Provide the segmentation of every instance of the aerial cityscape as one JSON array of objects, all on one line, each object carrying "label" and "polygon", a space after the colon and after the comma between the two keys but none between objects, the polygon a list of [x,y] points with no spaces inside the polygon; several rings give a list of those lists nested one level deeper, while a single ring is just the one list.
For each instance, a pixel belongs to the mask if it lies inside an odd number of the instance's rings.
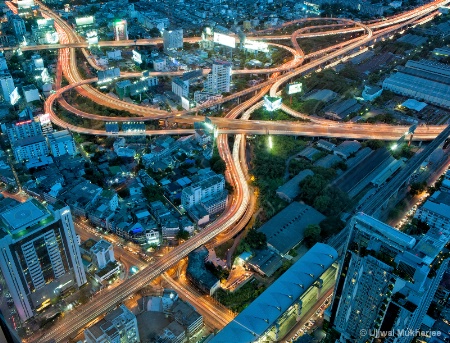
[{"label": "aerial cityscape", "polygon": [[135,0],[97,1],[15,0],[1,2],[0,66],[0,343],[267,343],[441,343],[450,342],[450,0],[291,0],[233,1]]}]

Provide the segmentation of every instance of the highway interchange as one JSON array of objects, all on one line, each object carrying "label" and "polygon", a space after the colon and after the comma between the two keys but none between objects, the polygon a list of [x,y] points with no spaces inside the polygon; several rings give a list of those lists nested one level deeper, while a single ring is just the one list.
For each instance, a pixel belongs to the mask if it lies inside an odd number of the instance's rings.
[{"label": "highway interchange", "polygon": [[[437,14],[438,5],[448,4],[448,0],[435,2],[385,20],[366,24],[352,23],[356,30],[365,32],[361,36],[319,54],[305,63],[305,56],[297,42],[298,35],[304,34],[308,36],[323,35],[324,33],[306,33],[300,30],[295,31],[291,37],[294,49],[290,48],[294,58],[285,65],[260,72],[271,74],[266,82],[224,98],[221,103],[250,93],[255,95],[234,108],[223,118],[214,118],[213,122],[220,128],[217,143],[220,154],[227,166],[226,178],[234,187],[234,196],[228,207],[221,217],[202,231],[155,262],[150,264],[138,274],[125,281],[113,289],[104,291],[101,298],[95,299],[66,316],[43,335],[36,342],[46,342],[52,339],[59,343],[74,336],[98,316],[106,312],[146,285],[193,250],[230,229],[237,232],[247,223],[244,219],[252,215],[252,193],[247,183],[248,174],[241,162],[245,161],[242,144],[245,140],[245,134],[275,134],[359,138],[363,139],[372,138],[390,140],[396,140],[407,131],[407,127],[382,125],[370,125],[338,123],[321,119],[309,118],[310,122],[299,123],[235,120],[244,113],[243,119],[249,119],[252,111],[261,106],[260,100],[265,94],[276,95],[281,86],[295,76],[309,73],[343,57],[354,50],[367,45],[377,39],[412,25],[428,20]],[[63,20],[44,5],[37,1],[44,15],[55,20],[55,25],[60,35],[60,42],[56,92],[47,99],[45,109],[50,115],[53,123],[76,132],[98,135],[107,135],[105,131],[77,127],[64,122],[53,110],[53,105],[56,100],[67,110],[74,110],[72,106],[63,100],[61,96],[67,90],[73,88],[82,95],[102,105],[116,109],[125,110],[138,116],[127,120],[154,120],[160,118],[168,118],[172,121],[192,123],[197,120],[203,120],[201,116],[189,116],[192,111],[168,112],[147,108],[110,98],[89,85],[97,80],[83,80],[77,69],[74,46],[79,43],[85,56],[89,57],[84,41]],[[445,127],[443,126],[429,126],[417,128],[414,139],[433,140]],[[191,134],[193,130],[155,130],[144,134]],[[96,114],[73,113],[97,120],[112,121],[111,117],[100,118]],[[236,134],[231,151],[228,142],[228,134]],[[62,75],[68,80],[69,86],[60,88]],[[294,115],[293,111],[284,106],[283,110]],[[336,27],[340,28],[344,20],[338,20]],[[286,39],[271,34],[274,39]],[[89,63],[95,68],[95,63],[88,58]],[[135,44],[148,44],[148,42],[139,41]],[[124,75],[124,77],[136,77],[136,75]],[[252,69],[251,74],[259,73]]]}]

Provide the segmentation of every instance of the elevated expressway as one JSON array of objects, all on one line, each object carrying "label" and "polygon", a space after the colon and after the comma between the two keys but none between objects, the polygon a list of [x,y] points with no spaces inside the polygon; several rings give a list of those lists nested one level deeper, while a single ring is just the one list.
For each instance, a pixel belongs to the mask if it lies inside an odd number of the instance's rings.
[{"label": "elevated expressway", "polygon": [[[219,135],[217,142],[221,155],[227,166],[227,177],[235,187],[235,197],[224,215],[197,235],[193,237],[127,281],[118,286],[112,291],[103,293],[101,299],[95,299],[75,312],[68,315],[41,338],[37,342],[45,342],[50,339],[60,342],[77,332],[99,315],[118,304],[124,299],[147,284],[152,279],[184,257],[191,251],[215,237],[225,230],[237,224],[246,213],[250,199],[246,176],[239,162],[240,158],[241,142],[245,137],[239,134],[234,141],[232,155],[229,151],[228,141],[225,135]],[[261,91],[255,97],[248,100],[240,108],[230,112],[228,118],[215,118],[219,125],[221,121],[229,127],[233,125],[248,125],[248,128],[233,128],[221,129],[219,133],[267,133],[268,128],[272,129],[271,134],[284,130],[292,131],[292,123],[277,123],[263,122],[247,123],[233,120],[247,107],[256,105],[262,95],[269,91],[270,83],[259,88]],[[311,135],[317,136],[317,132],[322,131],[323,124],[311,123],[313,124],[297,124],[293,131],[300,130],[307,133],[309,125],[314,125],[312,129],[309,127]],[[74,61],[70,52],[61,62],[71,65],[71,68],[62,68],[69,80],[76,75],[72,70]],[[379,129],[379,134],[392,135],[392,127]],[[329,132],[336,130],[346,130],[344,126],[337,128],[331,125],[323,128]],[[424,135],[432,136],[432,128],[424,129]],[[188,120],[184,113],[179,113],[180,119]],[[102,134],[98,131],[90,131],[91,134]],[[370,126],[369,131],[373,132],[374,127]],[[403,133],[405,128],[399,128]],[[68,127],[62,123],[61,127]],[[259,125],[256,129],[252,125]],[[159,129],[158,134],[162,133]],[[173,130],[169,131],[174,134]]]}]

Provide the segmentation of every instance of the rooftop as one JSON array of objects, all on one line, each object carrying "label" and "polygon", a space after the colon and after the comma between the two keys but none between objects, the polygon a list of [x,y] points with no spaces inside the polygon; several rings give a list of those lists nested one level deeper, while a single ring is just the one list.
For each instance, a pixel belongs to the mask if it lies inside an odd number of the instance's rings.
[{"label": "rooftop", "polygon": [[370,216],[363,213],[358,213],[354,218],[357,225],[360,224],[367,230],[372,234],[376,234],[382,239],[388,239],[396,243],[405,248],[413,248],[416,242],[416,239]]},{"label": "rooftop", "polygon": [[215,286],[218,280],[211,272],[206,269],[205,264],[205,260],[208,255],[208,251],[204,246],[195,250],[188,255],[188,261],[187,274],[189,274],[194,278],[195,278],[197,282],[203,285],[209,289]]},{"label": "rooftop", "polygon": [[276,190],[277,194],[281,193],[285,195],[289,198],[292,199],[299,195],[300,191],[300,188],[299,183],[308,176],[310,175],[314,175],[314,174],[311,170],[307,169],[302,171],[301,171],[295,176],[284,184],[282,185]]},{"label": "rooftop", "polygon": [[94,253],[100,252],[101,251],[108,250],[112,245],[112,244],[102,239],[101,239],[91,247],[90,251]]},{"label": "rooftop", "polygon": [[285,311],[295,303],[336,260],[338,256],[337,252],[331,247],[325,244],[317,243],[302,257],[270,286],[209,342],[214,343],[229,343],[232,336],[234,341],[240,343],[253,342],[259,337],[263,335],[280,317]]},{"label": "rooftop", "polygon": [[13,143],[15,147],[22,146],[24,146],[38,143],[45,142],[45,137],[42,135],[38,135],[36,136],[28,137],[21,139],[18,140]]},{"label": "rooftop", "polygon": [[28,201],[23,203],[19,203],[15,206],[1,213],[1,217],[3,218],[10,228],[12,233],[16,233],[21,230],[29,227],[46,218],[50,216],[50,212],[45,210],[42,206],[38,206],[37,201],[33,200]]},{"label": "rooftop", "polygon": [[275,248],[279,253],[283,255],[303,240],[303,233],[307,226],[311,224],[319,224],[326,217],[310,206],[297,202],[293,202],[258,229],[259,232],[262,232],[266,235],[268,244]]}]

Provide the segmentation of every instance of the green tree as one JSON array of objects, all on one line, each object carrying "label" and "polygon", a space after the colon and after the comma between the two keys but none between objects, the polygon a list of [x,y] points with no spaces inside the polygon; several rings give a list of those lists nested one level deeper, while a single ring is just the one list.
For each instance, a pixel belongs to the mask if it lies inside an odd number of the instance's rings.
[{"label": "green tree", "polygon": [[319,175],[311,175],[313,176],[308,176],[300,182],[301,193],[302,198],[305,202],[309,204],[313,204],[315,200],[322,191],[327,185],[327,180],[323,176]]},{"label": "green tree", "polygon": [[328,195],[320,195],[314,200],[313,207],[318,211],[322,213],[325,213],[331,204],[332,200]]},{"label": "green tree", "polygon": [[336,234],[341,230],[344,228],[345,224],[339,217],[340,216],[329,216],[321,222],[320,222],[319,226],[321,227],[321,234],[322,238],[327,238]]},{"label": "green tree", "polygon": [[221,160],[217,160],[212,166],[212,170],[215,172],[219,174],[223,174],[226,170],[226,164],[223,160],[219,159]]},{"label": "green tree", "polygon": [[177,239],[181,240],[185,240],[189,239],[189,232],[183,229],[181,230],[179,230],[176,236]]},{"label": "green tree", "polygon": [[159,186],[153,185],[148,185],[143,188],[143,194],[149,202],[158,201],[158,200],[162,201],[166,200],[165,199],[162,192],[163,192],[161,188]]},{"label": "green tree", "polygon": [[259,232],[254,229],[250,229],[248,232],[247,236],[245,237],[245,241],[249,246],[252,249],[262,249],[266,247],[267,243],[267,238],[265,234],[261,232]]},{"label": "green tree", "polygon": [[410,185],[410,188],[409,193],[414,196],[415,195],[419,194],[424,191],[427,187],[427,183],[424,181],[420,182],[415,182]]},{"label": "green tree", "polygon": [[321,228],[319,225],[313,224],[309,224],[306,228],[304,232],[304,240],[306,244],[308,247],[312,247],[315,243],[319,242],[321,238]]}]

